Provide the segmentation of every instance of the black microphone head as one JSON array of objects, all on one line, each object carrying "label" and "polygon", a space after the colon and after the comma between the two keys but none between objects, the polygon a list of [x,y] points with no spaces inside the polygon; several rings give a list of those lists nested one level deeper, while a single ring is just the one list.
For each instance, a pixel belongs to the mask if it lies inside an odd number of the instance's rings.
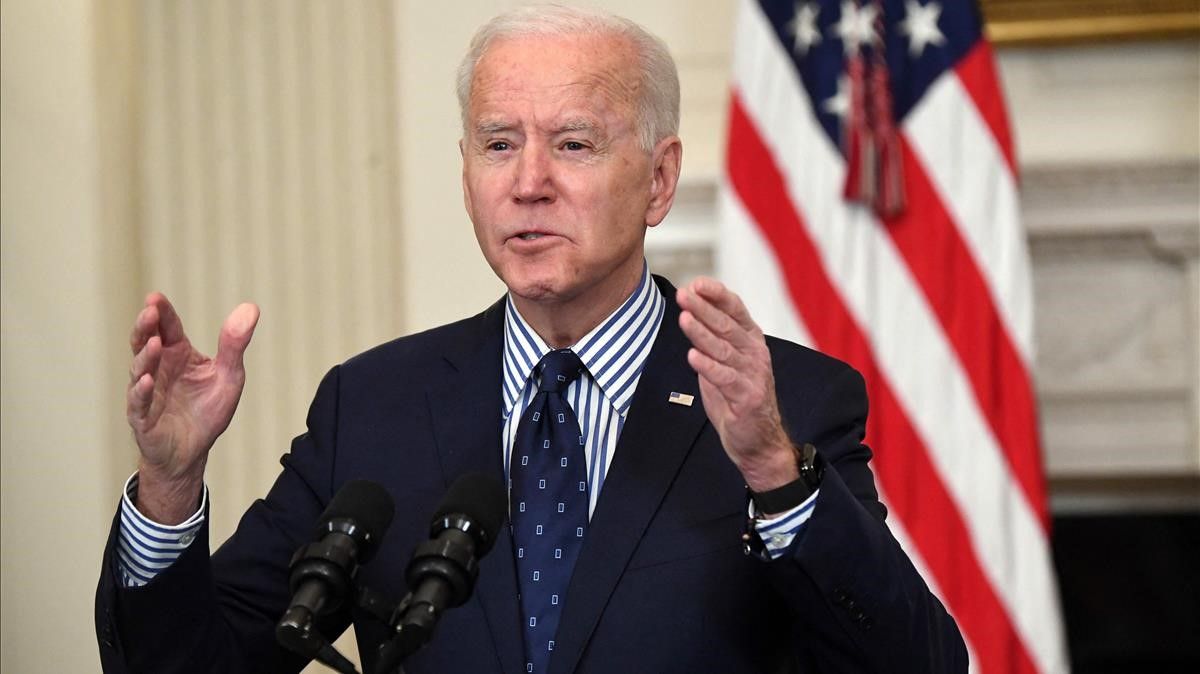
[{"label": "black microphone head", "polygon": [[[344,484],[327,506],[317,523],[317,538],[321,537],[332,528],[337,528],[355,538],[358,546],[358,560],[363,563],[370,558],[394,518],[394,503],[389,493],[380,484],[366,480],[353,480]],[[335,520],[353,522],[353,531],[348,531],[334,524]]]},{"label": "black microphone head", "polygon": [[445,519],[460,515],[473,523],[475,530],[468,531],[476,541],[476,557],[483,557],[494,544],[504,519],[507,507],[507,493],[499,480],[483,473],[470,473],[461,476],[452,483],[436,512],[431,523],[431,535],[435,536],[446,528]]}]

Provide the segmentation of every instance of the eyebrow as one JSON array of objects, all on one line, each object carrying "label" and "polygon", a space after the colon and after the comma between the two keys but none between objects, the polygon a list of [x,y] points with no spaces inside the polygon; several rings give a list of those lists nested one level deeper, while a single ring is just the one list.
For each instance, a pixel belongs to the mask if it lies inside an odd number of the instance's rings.
[{"label": "eyebrow", "polygon": [[[587,132],[600,133],[600,127],[595,121],[585,117],[569,118],[562,123],[553,131],[551,135],[558,135],[563,133],[578,132],[582,131]],[[475,125],[474,130],[477,135],[488,135],[513,130],[518,127],[510,122],[499,120],[484,120]]]},{"label": "eyebrow", "polygon": [[574,118],[568,120],[559,126],[555,133],[556,135],[566,132],[586,131],[595,132],[599,131],[599,126],[592,120],[585,118]]},{"label": "eyebrow", "polygon": [[484,120],[477,124],[474,129],[477,135],[488,135],[516,128],[510,123],[497,120]]}]

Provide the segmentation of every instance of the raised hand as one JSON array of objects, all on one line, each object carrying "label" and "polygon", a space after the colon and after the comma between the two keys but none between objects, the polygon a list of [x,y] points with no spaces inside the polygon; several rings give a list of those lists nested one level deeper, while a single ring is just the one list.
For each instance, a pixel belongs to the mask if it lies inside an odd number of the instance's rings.
[{"label": "raised hand", "polygon": [[140,451],[137,507],[143,514],[160,523],[175,524],[190,516],[198,503],[208,452],[219,435],[229,426],[246,381],[242,356],[250,341],[259,316],[258,306],[248,303],[237,306],[225,320],[220,332],[216,357],[212,359],[195,349],[184,332],[182,323],[166,296],[156,292],[146,297],[145,306],[137,317],[129,340],[133,356],[127,393],[127,418]]},{"label": "raised hand", "polygon": [[716,280],[700,277],[677,291],[677,301],[681,308],[680,326],[693,345],[687,356],[689,364],[698,374],[705,411],[718,432],[726,452],[754,491],[763,492],[796,480],[798,473],[794,448],[783,427],[779,411],[770,356],[763,334],[738,296]]}]

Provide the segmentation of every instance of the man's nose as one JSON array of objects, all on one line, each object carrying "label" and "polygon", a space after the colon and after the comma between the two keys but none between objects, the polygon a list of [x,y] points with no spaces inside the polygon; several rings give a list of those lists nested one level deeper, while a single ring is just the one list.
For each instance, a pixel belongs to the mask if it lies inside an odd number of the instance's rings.
[{"label": "man's nose", "polygon": [[555,191],[551,168],[550,159],[545,149],[537,147],[535,143],[522,150],[517,163],[517,171],[514,182],[513,193],[514,202],[523,203],[552,202],[555,197]]}]

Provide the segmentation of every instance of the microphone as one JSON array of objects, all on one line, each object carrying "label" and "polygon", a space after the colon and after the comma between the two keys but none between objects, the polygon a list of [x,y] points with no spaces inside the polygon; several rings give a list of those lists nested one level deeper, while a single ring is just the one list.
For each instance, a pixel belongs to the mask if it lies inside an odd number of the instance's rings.
[{"label": "microphone", "polygon": [[360,564],[369,561],[394,517],[394,504],[386,490],[376,482],[356,480],[346,483],[333,498],[318,521],[313,542],[297,550],[290,563],[289,583],[293,598],[276,629],[276,640],[287,649],[328,665],[341,672],[355,672],[353,665],[338,653],[314,627],[315,618],[339,610],[348,595]]},{"label": "microphone", "polygon": [[507,493],[497,479],[480,473],[462,475],[452,484],[431,521],[430,539],[418,545],[406,570],[406,580],[411,592],[396,610],[390,621],[397,635],[379,648],[379,658],[375,671],[384,674],[394,671],[404,659],[430,640],[437,622],[443,610],[461,605],[469,598],[478,575],[478,562],[494,545],[507,510]]}]

